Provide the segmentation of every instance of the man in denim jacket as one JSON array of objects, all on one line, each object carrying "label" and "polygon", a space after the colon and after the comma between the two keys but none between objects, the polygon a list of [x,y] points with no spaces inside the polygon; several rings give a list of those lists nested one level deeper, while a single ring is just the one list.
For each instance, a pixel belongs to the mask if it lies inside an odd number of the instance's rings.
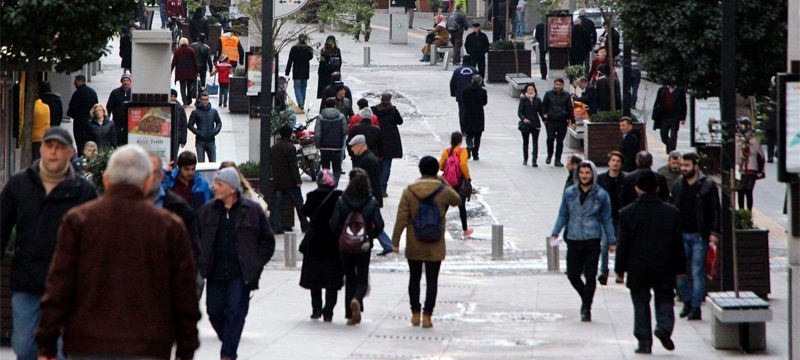
[{"label": "man in denim jacket", "polygon": [[[596,280],[602,235],[604,232],[608,242],[610,251],[614,252],[616,242],[613,222],[610,198],[607,192],[597,184],[597,169],[592,161],[583,161],[578,166],[575,177],[575,185],[569,186],[564,192],[557,220],[549,241],[555,241],[562,229],[566,228],[567,258],[567,275],[572,285],[581,297],[582,301],[581,312],[581,320],[585,322],[591,321],[591,307],[596,286]],[[581,280],[581,275],[585,277],[585,282]]]}]

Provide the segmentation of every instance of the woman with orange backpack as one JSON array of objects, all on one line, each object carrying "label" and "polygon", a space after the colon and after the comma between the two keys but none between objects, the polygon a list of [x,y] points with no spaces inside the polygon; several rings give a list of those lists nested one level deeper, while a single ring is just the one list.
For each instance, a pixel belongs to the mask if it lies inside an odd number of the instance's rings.
[{"label": "woman with orange backpack", "polygon": [[458,207],[461,220],[464,240],[468,239],[473,232],[473,229],[467,227],[467,216],[465,203],[471,195],[472,190],[471,179],[467,162],[468,158],[468,153],[462,146],[463,136],[461,132],[456,131],[451,134],[451,146],[443,151],[439,162],[441,171],[443,171],[443,179],[458,192],[461,197],[461,203]]}]

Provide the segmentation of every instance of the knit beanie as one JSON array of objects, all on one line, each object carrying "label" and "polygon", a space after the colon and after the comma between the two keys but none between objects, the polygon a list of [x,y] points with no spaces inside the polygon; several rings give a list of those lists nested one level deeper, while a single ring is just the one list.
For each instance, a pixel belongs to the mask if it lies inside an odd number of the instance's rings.
[{"label": "knit beanie", "polygon": [[224,182],[239,192],[242,192],[241,182],[240,177],[236,169],[231,167],[232,168],[225,168],[218,171],[214,178],[215,182],[217,180]]}]

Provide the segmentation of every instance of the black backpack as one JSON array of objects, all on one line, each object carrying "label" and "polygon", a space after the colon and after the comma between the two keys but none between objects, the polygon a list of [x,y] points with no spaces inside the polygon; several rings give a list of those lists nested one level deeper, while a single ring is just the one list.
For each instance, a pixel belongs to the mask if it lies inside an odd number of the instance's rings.
[{"label": "black backpack", "polygon": [[430,243],[439,241],[442,233],[443,223],[439,212],[439,208],[434,199],[444,188],[444,185],[440,185],[438,189],[432,194],[426,198],[421,199],[414,218],[413,224],[413,228],[417,239],[421,241]]}]

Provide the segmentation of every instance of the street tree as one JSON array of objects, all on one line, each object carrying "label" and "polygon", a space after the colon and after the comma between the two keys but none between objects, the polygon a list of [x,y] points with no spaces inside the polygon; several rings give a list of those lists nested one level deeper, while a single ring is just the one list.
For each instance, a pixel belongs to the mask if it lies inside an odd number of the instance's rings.
[{"label": "street tree", "polygon": [[6,68],[25,72],[25,82],[23,131],[21,135],[21,166],[29,166],[32,156],[31,145],[33,110],[38,91],[38,72],[53,70],[65,73],[78,71],[86,64],[96,61],[109,52],[107,45],[111,37],[121,32],[123,28],[131,24],[138,6],[136,2],[128,0],[107,0],[103,1],[85,0],[62,1],[46,0],[21,0],[19,1],[2,1],[3,10],[0,16],[0,27],[3,32],[0,42],[0,64]]}]

